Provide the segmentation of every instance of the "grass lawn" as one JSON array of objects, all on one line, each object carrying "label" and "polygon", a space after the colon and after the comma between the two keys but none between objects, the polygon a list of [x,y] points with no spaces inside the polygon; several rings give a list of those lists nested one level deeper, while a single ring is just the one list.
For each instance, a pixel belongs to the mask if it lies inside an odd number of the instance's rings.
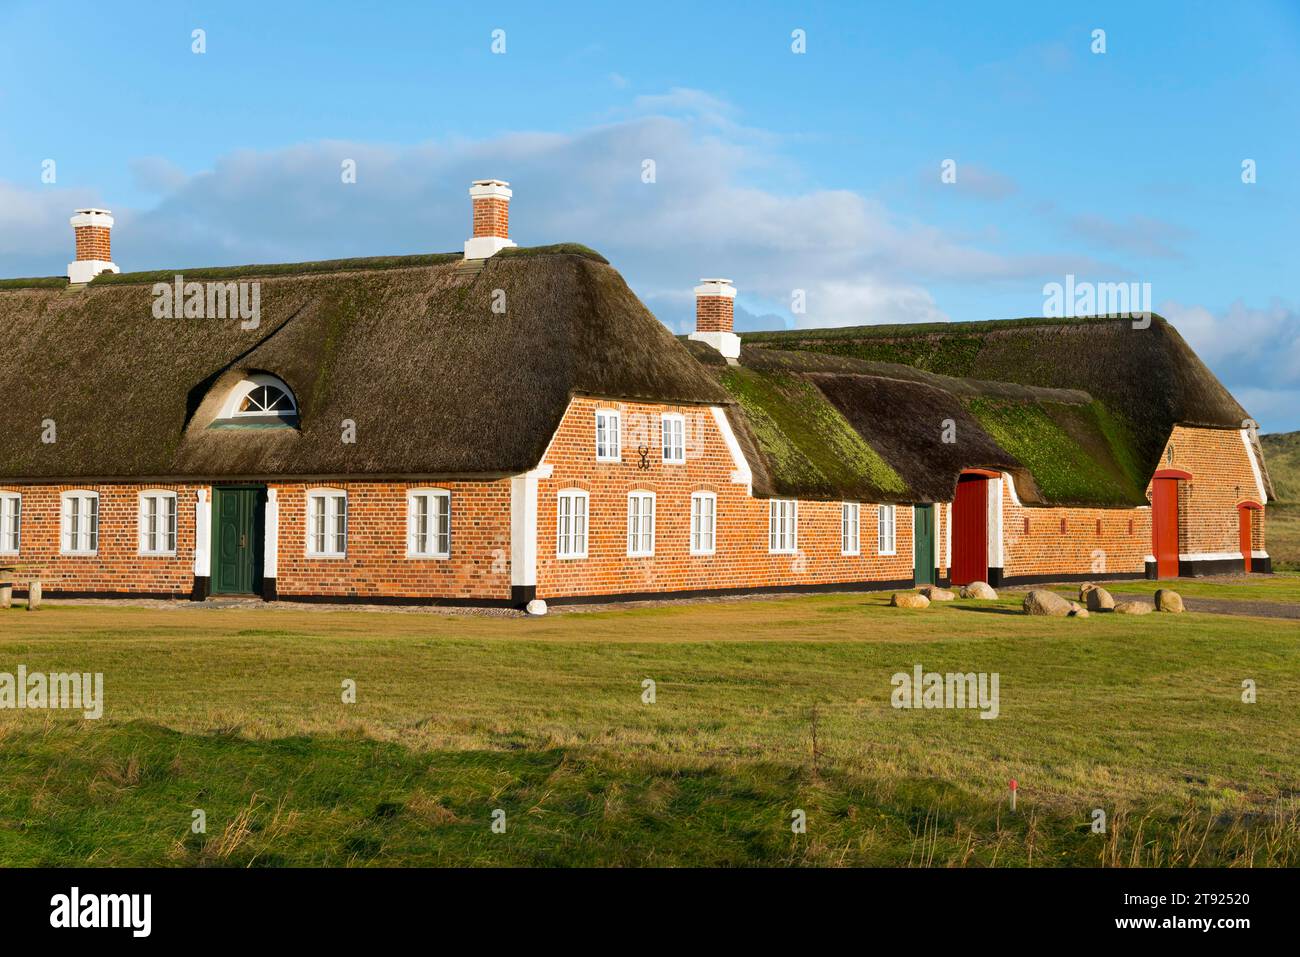
[{"label": "grass lawn", "polygon": [[[551,615],[539,620],[381,611],[159,608],[80,604],[0,612],[0,671],[103,671],[106,705],[98,722],[67,711],[0,710],[0,865],[1073,865],[1300,864],[1300,636],[1295,621],[1199,614],[1042,619],[1018,615],[1018,596],[911,611],[886,608],[887,595],[854,594],[679,605]],[[928,671],[999,672],[1000,717],[984,721],[978,711],[892,709],[890,676],[918,664]],[[1269,599],[1298,600],[1300,575],[1251,582]],[[1090,832],[1093,808],[1107,812],[1107,834]],[[1241,702],[1244,679],[1257,682],[1258,703]],[[1219,596],[1242,595],[1231,584],[1183,583],[1217,590]],[[1008,810],[1008,779],[1020,781],[1017,812]],[[356,680],[356,704],[341,701],[343,680]],[[790,830],[793,810],[806,812],[806,834]],[[646,678],[656,682],[656,703],[641,701]],[[194,810],[206,814],[206,834],[191,831]],[[496,809],[505,811],[505,833],[491,829]]]}]

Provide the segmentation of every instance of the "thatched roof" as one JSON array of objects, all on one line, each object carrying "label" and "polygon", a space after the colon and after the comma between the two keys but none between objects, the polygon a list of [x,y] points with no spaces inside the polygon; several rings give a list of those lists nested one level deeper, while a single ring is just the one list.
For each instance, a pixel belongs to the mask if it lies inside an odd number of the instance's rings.
[{"label": "thatched roof", "polygon": [[[64,480],[201,478],[486,476],[519,473],[537,465],[572,395],[723,405],[751,465],[758,495],[891,502],[949,501],[961,469],[984,466],[1009,471],[1026,504],[1136,505],[1174,423],[1238,429],[1247,415],[1163,318],[1141,331],[1120,320],[1027,320],[747,333],[739,364],[728,364],[710,347],[671,336],[602,257],[583,246],[508,249],[479,264],[451,254],[103,275],[79,291],[60,279],[0,280],[0,324],[7,346],[0,354],[0,479]],[[257,329],[243,330],[238,320],[153,318],[153,284],[172,282],[177,271],[191,281],[259,281],[262,319]],[[293,428],[214,428],[222,399],[240,379],[258,371],[278,376],[293,389],[302,413]],[[42,443],[42,422],[55,421],[58,441]],[[342,441],[344,420],[355,423],[355,444]],[[500,289],[506,312],[492,310]]]},{"label": "thatched roof", "polygon": [[[1144,489],[1174,424],[1239,429],[1248,415],[1164,319],[1155,315],[1149,328],[1135,330],[1129,321],[1109,319],[1058,320],[1030,319],[975,323],[874,326],[745,334],[739,372],[729,371],[697,348],[693,350],[743,405],[759,391],[750,384],[737,389],[738,382],[755,377],[778,384],[787,394],[797,383],[811,387],[907,487],[902,494],[879,485],[881,501],[949,500],[961,469],[981,466],[1009,470],[1025,503],[1112,506],[1145,504]],[[814,439],[791,422],[779,439],[757,433],[775,491],[798,483],[798,473],[787,468],[783,446],[801,446]],[[943,424],[951,421],[956,442],[943,442]]]},{"label": "thatched roof", "polygon": [[[80,292],[46,286],[0,289],[0,324],[7,346],[0,354],[0,479],[51,479],[205,477],[500,475],[536,466],[572,395],[581,394],[686,403],[725,403],[729,397],[643,305],[604,259],[580,246],[498,253],[478,272],[458,256],[395,258],[277,266],[101,276]],[[261,284],[261,325],[245,332],[237,320],[153,318],[152,283],[171,281],[177,272],[192,280],[258,280]],[[249,372],[269,372],[289,384],[301,406],[301,429],[210,430],[223,389]],[[57,442],[41,443],[41,422],[55,420]],[[356,443],[341,442],[343,420],[355,421]],[[492,311],[494,289],[504,292],[505,314]]]}]

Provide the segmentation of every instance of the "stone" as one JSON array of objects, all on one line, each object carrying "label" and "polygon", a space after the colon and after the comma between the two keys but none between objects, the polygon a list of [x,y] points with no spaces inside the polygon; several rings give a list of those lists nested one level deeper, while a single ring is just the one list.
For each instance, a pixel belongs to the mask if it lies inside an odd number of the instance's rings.
[{"label": "stone", "polygon": [[1088,593],[1100,587],[1092,583],[1084,583],[1080,585],[1078,601],[1081,602],[1086,602]]},{"label": "stone", "polygon": [[1105,589],[1094,585],[1087,593],[1084,600],[1088,611],[1110,611],[1114,609],[1115,603],[1113,596]]},{"label": "stone", "polygon": [[28,594],[28,603],[27,607],[29,611],[36,610],[40,608],[42,600],[42,586],[40,580],[32,580],[29,585]]},{"label": "stone", "polygon": [[931,601],[950,601],[956,599],[956,594],[952,591],[931,585],[920,588],[920,593]]},{"label": "stone", "polygon": [[9,609],[12,604],[12,586],[7,584],[5,585],[0,585],[0,609]]},{"label": "stone", "polygon": [[1023,608],[1026,614],[1062,617],[1070,615],[1073,609],[1079,607],[1054,592],[1035,589],[1026,594],[1023,604]]},{"label": "stone", "polygon": [[992,600],[997,598],[997,594],[995,590],[985,582],[979,581],[975,581],[961,587],[960,596],[965,599],[971,599]]},{"label": "stone", "polygon": [[1155,593],[1155,607],[1157,611],[1175,613],[1181,613],[1185,610],[1182,598],[1178,593],[1168,589],[1158,589]]},{"label": "stone", "polygon": [[890,602],[890,607],[895,607],[917,609],[922,609],[928,607],[930,603],[930,599],[923,594],[915,593],[894,593]]},{"label": "stone", "polygon": [[1129,600],[1119,602],[1114,605],[1113,612],[1120,614],[1124,614],[1141,615],[1149,613],[1154,610],[1152,605],[1146,602]]},{"label": "stone", "polygon": [[1069,617],[1086,618],[1091,616],[1088,610],[1076,602],[1070,602],[1071,609],[1069,613]]},{"label": "stone", "polygon": [[545,616],[548,611],[547,603],[541,599],[534,599],[529,601],[526,607],[526,613],[532,616]]}]

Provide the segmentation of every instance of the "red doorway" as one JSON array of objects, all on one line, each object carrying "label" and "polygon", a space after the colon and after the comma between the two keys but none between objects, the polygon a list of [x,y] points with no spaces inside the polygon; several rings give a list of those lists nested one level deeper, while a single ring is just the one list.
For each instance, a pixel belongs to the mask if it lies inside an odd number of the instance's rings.
[{"label": "red doorway", "polygon": [[1254,512],[1263,508],[1252,501],[1238,505],[1239,517],[1239,546],[1243,556],[1245,572],[1252,572],[1252,553]]},{"label": "red doorway", "polygon": [[1152,520],[1153,552],[1156,562],[1156,575],[1161,579],[1177,577],[1179,572],[1179,539],[1178,481],[1192,478],[1189,473],[1173,470],[1160,470],[1154,476],[1152,494]]},{"label": "red doorway", "polygon": [[987,581],[988,569],[988,477],[982,474],[964,473],[959,478],[952,511],[952,566],[950,573],[952,585],[962,585],[977,581]]}]

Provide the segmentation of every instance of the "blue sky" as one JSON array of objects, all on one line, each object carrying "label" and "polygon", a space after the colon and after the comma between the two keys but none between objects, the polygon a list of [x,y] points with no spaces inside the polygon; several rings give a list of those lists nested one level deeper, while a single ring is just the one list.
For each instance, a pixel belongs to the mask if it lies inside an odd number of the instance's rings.
[{"label": "blue sky", "polygon": [[[71,254],[69,215],[78,204],[106,205],[115,212],[114,259],[125,270],[459,249],[468,231],[468,181],[491,175],[513,182],[513,237],[523,244],[582,241],[605,253],[662,320],[678,331],[690,326],[692,285],[702,275],[728,275],[738,283],[740,328],[999,318],[1042,313],[1044,284],[1065,279],[1150,282],[1154,307],[1169,317],[1269,432],[1300,426],[1300,3],[617,4],[66,3],[0,3],[0,276],[61,274]],[[357,183],[341,183],[342,160],[357,161]],[[945,159],[956,160],[957,183],[939,182]],[[1257,183],[1241,182],[1242,160],[1256,161]],[[192,30],[206,30],[206,53],[192,53]],[[791,52],[793,30],[806,31],[806,54]],[[791,312],[793,290],[805,291],[807,313]],[[1105,29],[1106,52],[1092,53],[1093,30]],[[505,30],[505,54],[491,52],[494,29]],[[41,182],[44,160],[55,160],[56,182]],[[655,183],[641,181],[644,160],[655,160]]]}]

